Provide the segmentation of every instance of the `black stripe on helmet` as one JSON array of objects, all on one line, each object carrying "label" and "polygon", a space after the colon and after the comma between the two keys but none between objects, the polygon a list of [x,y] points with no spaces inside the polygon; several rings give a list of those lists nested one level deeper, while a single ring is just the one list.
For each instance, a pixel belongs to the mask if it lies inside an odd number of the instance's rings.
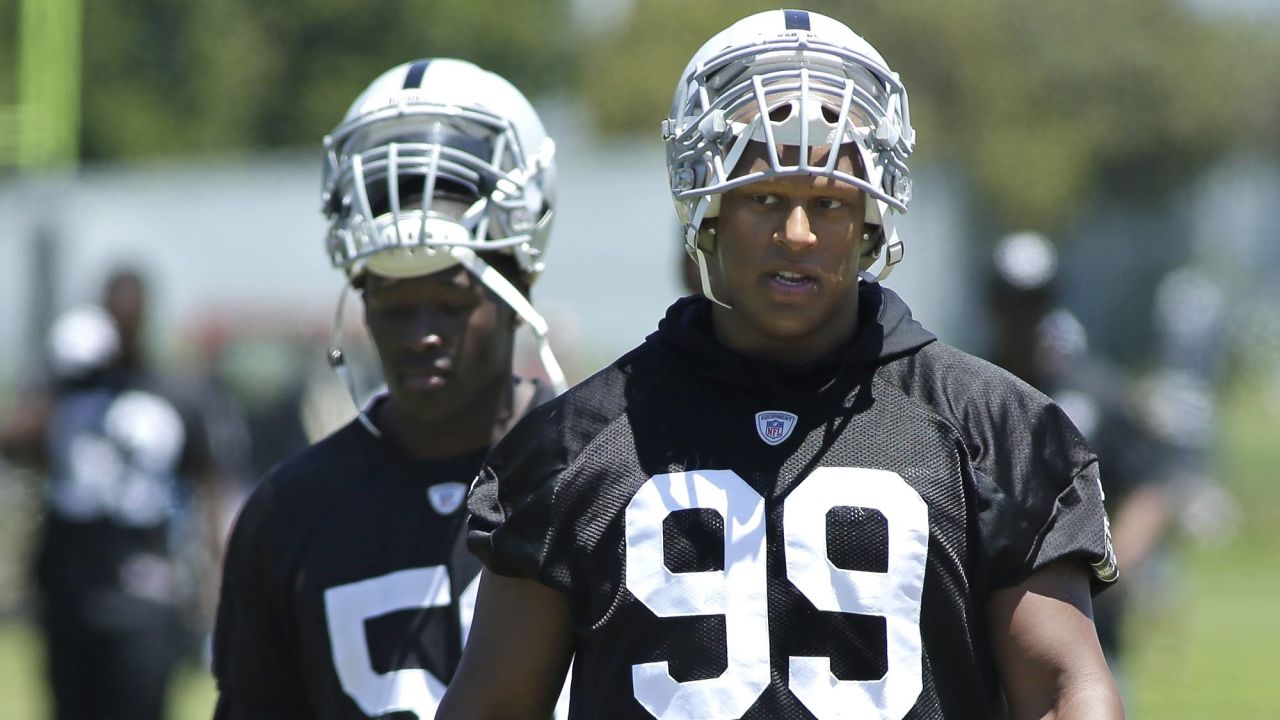
[{"label": "black stripe on helmet", "polygon": [[784,10],[785,25],[787,30],[796,30],[811,31],[809,11],[797,10]]},{"label": "black stripe on helmet", "polygon": [[416,89],[420,87],[426,70],[431,60],[420,60],[413,63],[407,72],[403,86],[403,89]]}]

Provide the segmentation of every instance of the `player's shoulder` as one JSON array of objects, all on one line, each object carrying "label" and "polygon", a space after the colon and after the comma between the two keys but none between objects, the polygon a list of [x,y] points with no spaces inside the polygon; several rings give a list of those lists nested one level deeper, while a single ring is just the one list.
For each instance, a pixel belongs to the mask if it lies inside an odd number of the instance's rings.
[{"label": "player's shoulder", "polygon": [[1009,399],[1036,404],[1046,404],[1052,401],[1048,397],[1000,366],[939,340],[922,347],[917,352],[888,364],[881,376],[901,388],[909,395],[933,401],[949,401],[963,404]]},{"label": "player's shoulder", "polygon": [[238,513],[235,528],[236,534],[260,535],[279,532],[317,516],[322,508],[333,501],[333,496],[357,474],[365,453],[359,434],[369,432],[355,420],[325,438],[305,448],[277,464],[262,477]]},{"label": "player's shoulder", "polygon": [[494,448],[486,460],[487,467],[499,469],[518,464],[563,468],[605,430],[625,414],[629,404],[644,385],[648,384],[660,358],[647,343],[624,355],[606,367],[560,394],[532,408]]},{"label": "player's shoulder", "polygon": [[970,442],[993,439],[981,435],[1008,430],[1016,433],[1043,423],[1070,424],[1051,398],[999,366],[938,340],[923,347],[919,351],[890,363],[878,374],[878,378],[894,387],[923,409],[946,421]]},{"label": "player's shoulder", "polygon": [[316,483],[338,482],[349,477],[354,466],[361,464],[365,456],[369,431],[357,421],[353,420],[322,439],[292,455],[272,468],[264,477],[261,485],[275,488],[277,492],[288,494],[300,492],[310,494],[314,492]]}]

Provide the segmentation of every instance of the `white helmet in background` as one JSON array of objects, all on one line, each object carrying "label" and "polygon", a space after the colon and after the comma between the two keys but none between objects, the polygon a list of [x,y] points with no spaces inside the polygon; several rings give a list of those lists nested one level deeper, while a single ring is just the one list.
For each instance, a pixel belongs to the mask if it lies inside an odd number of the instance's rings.
[{"label": "white helmet in background", "polygon": [[107,311],[96,305],[82,305],[68,310],[58,317],[50,329],[48,337],[48,357],[52,373],[58,380],[71,381],[79,380],[106,367],[119,358],[121,350],[121,340],[115,321]]},{"label": "white helmet in background", "polygon": [[[369,272],[389,278],[421,277],[461,263],[517,313],[538,337],[542,362],[553,385],[563,390],[565,378],[548,345],[546,322],[519,289],[476,253],[510,253],[530,285],[543,269],[556,186],[555,147],[528,98],[502,77],[460,59],[438,58],[407,62],[383,73],[356,99],[339,125],[324,139],[325,161],[322,183],[322,211],[331,224],[325,244],[333,266],[343,268],[352,282]],[[335,336],[335,341],[329,360],[341,373],[344,361]]]},{"label": "white helmet in background", "polygon": [[[861,265],[865,271],[883,252],[885,264],[876,279],[885,278],[904,254],[892,217],[905,212],[912,193],[907,164],[915,142],[905,87],[875,48],[840,21],[804,10],[772,10],[744,18],[710,39],[693,55],[677,86],[670,115],[662,124],[672,193],[683,228],[687,249],[699,264],[704,293],[715,301],[707,278],[706,261],[696,239],[704,221],[718,216],[720,193],[770,177],[793,175],[826,176],[855,186],[867,193],[866,220],[878,237]],[[751,140],[766,144],[771,168],[729,179]],[[850,142],[857,148],[864,178],[835,169],[839,146]],[[781,146],[800,146],[798,165],[783,165]],[[810,148],[827,146],[831,149],[824,164],[810,165]]]},{"label": "white helmet in background", "polygon": [[[327,246],[333,264],[355,276],[367,270],[393,278],[430,274],[460,261],[450,252],[453,248],[512,253],[531,280],[539,272],[550,229],[555,188],[554,147],[532,105],[515,87],[499,76],[462,60],[443,58],[404,63],[382,74],[357,98],[338,127],[323,141],[326,155],[322,192],[323,213],[331,223]],[[469,199],[470,205],[461,217],[434,209],[429,201],[440,191]]]}]

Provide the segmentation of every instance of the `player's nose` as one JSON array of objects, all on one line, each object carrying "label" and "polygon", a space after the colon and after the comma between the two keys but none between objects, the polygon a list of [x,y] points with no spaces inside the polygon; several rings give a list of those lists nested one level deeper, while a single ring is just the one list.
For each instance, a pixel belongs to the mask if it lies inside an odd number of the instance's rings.
[{"label": "player's nose", "polygon": [[443,339],[437,332],[429,332],[425,333],[415,333],[416,337],[412,339],[410,344],[413,350],[424,351],[441,348],[444,345]]},{"label": "player's nose", "polygon": [[796,251],[802,250],[814,244],[817,238],[812,231],[807,211],[802,204],[797,203],[787,216],[782,231],[778,236],[779,242],[791,250]]}]

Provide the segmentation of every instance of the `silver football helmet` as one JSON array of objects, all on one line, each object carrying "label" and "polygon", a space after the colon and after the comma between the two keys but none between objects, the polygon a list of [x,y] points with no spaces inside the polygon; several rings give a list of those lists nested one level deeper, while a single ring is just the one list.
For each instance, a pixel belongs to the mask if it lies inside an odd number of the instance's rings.
[{"label": "silver football helmet", "polygon": [[[460,263],[512,308],[537,335],[542,363],[556,390],[565,388],[564,376],[547,342],[547,324],[520,290],[482,259],[480,253],[510,253],[531,284],[541,272],[551,225],[556,182],[555,147],[532,105],[519,90],[499,76],[460,59],[438,58],[407,62],[383,73],[356,99],[339,125],[324,140],[325,162],[322,183],[322,212],[331,223],[325,246],[334,266],[343,268],[352,282],[367,272],[394,278],[427,275]],[[329,360],[353,389],[336,335]]]},{"label": "silver football helmet", "polygon": [[[876,279],[885,278],[904,252],[893,222],[895,214],[905,213],[912,193],[907,163],[915,142],[905,87],[873,46],[842,23],[820,14],[799,10],[772,10],[744,18],[713,37],[695,53],[678,82],[670,115],[662,124],[671,188],[688,251],[699,264],[704,294],[715,301],[707,277],[706,260],[697,240],[703,221],[718,216],[720,193],[770,177],[793,175],[821,175],[854,185],[867,193],[866,220],[877,237],[860,265],[864,271],[883,254],[884,264]],[[765,170],[730,178],[751,140],[766,144],[771,167]],[[858,148],[863,177],[836,170],[839,146],[850,143]],[[781,146],[800,146],[798,165],[784,165],[781,159]],[[827,162],[817,165],[809,163],[811,147],[830,146]]]},{"label": "silver football helmet", "polygon": [[[327,246],[332,262],[353,276],[366,270],[393,277],[427,274],[459,262],[450,251],[455,248],[483,251],[502,250],[513,254],[526,274],[537,276],[549,235],[555,189],[555,147],[529,101],[505,79],[465,61],[443,58],[405,63],[382,74],[355,100],[342,122],[324,141],[326,159],[322,187],[322,210],[331,223]],[[431,200],[442,190],[474,200],[461,218],[433,209]],[[404,193],[415,195],[412,207]]]}]

